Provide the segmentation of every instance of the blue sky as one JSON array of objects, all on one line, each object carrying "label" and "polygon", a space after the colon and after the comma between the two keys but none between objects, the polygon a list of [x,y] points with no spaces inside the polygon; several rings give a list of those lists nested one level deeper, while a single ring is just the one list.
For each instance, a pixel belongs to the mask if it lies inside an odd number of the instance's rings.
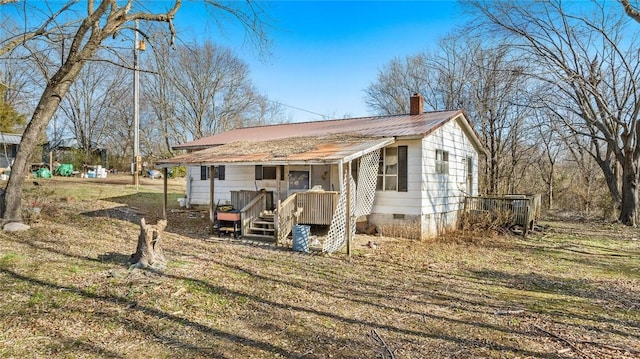
[{"label": "blue sky", "polygon": [[394,57],[402,57],[434,48],[441,37],[453,30],[463,22],[456,1],[269,1],[264,5],[270,18],[271,29],[268,34],[272,41],[271,56],[262,60],[255,47],[227,19],[221,32],[212,15],[195,3],[185,2],[175,21],[179,37],[184,40],[207,38],[216,43],[233,49],[238,57],[249,64],[255,86],[272,100],[311,112],[298,111],[288,106],[287,113],[293,121],[319,120],[323,118],[313,113],[322,114],[333,118],[366,116],[370,114],[364,100],[364,89],[376,79],[378,71]]}]

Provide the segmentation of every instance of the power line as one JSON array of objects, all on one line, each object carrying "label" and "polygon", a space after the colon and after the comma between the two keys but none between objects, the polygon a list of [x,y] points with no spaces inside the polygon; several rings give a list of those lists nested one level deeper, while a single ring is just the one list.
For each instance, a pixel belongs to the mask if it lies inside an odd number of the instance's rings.
[{"label": "power line", "polygon": [[324,119],[330,119],[331,117],[327,115],[322,114],[308,110],[294,106],[286,104],[283,103],[278,101],[272,100],[267,100],[269,101],[276,104],[284,106],[290,108],[300,111],[320,116]]}]

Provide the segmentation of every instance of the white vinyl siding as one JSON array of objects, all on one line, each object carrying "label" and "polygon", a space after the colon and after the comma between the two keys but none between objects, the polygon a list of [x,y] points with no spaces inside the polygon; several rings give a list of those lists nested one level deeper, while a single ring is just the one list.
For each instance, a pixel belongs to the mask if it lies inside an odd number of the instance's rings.
[{"label": "white vinyl siding", "polygon": [[[423,139],[423,158],[422,162],[423,170],[422,194],[423,214],[427,215],[444,214],[456,211],[461,208],[464,197],[468,191],[467,187],[468,169],[472,169],[472,192],[477,194],[477,161],[478,155],[473,145],[456,119],[448,122],[428,136]],[[444,166],[448,175],[443,175]]]},{"label": "white vinyl siding", "polygon": [[[382,150],[383,162],[378,176],[384,176],[383,186],[376,191],[372,212],[369,218],[370,222],[378,225],[395,224],[407,226],[418,222],[421,237],[434,236],[454,225],[465,195],[478,194],[478,170],[479,154],[468,137],[475,134],[466,133],[459,121],[466,121],[461,117],[448,121],[425,137],[414,139],[398,139],[394,144]],[[214,188],[214,202],[220,203],[230,202],[230,191],[267,189],[276,192],[277,181],[272,179],[255,180],[256,170],[254,165],[226,165],[225,170],[225,181],[216,180]],[[288,197],[289,171],[309,171],[310,186],[319,185],[326,190],[340,190],[341,175],[336,164],[318,166],[285,166],[285,175],[280,184],[280,199]],[[209,180],[200,181],[200,166],[190,166],[187,172],[187,189],[189,205],[209,205]],[[398,178],[405,178],[405,172],[400,176],[398,160],[394,163],[393,156],[398,159],[398,146],[406,146],[406,191],[399,189]]]},{"label": "white vinyl siding", "polygon": [[422,167],[421,164],[421,142],[418,138],[417,140],[399,140],[393,145],[396,150],[398,146],[407,146],[407,192],[397,191],[384,191],[378,190],[376,193],[372,213],[391,216],[395,214],[419,215],[421,212],[421,201],[420,197],[421,186],[420,184]]}]

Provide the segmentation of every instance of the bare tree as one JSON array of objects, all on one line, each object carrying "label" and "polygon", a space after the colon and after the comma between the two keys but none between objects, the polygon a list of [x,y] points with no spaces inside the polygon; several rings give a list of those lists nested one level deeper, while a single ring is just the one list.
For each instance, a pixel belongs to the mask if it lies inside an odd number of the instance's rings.
[{"label": "bare tree", "polygon": [[67,122],[73,136],[77,141],[84,154],[85,160],[89,160],[91,154],[103,145],[108,134],[109,124],[118,121],[119,113],[117,107],[129,98],[130,88],[127,83],[124,69],[103,63],[95,62],[89,62],[82,70],[64,98],[59,109],[61,116],[58,117]]},{"label": "bare tree", "polygon": [[426,90],[429,83],[436,82],[434,76],[432,67],[428,56],[424,54],[420,54],[405,57],[404,59],[394,58],[379,71],[376,82],[369,85],[365,92],[365,102],[372,111],[379,114],[388,114],[409,113],[409,99],[412,94],[419,93],[423,95],[425,99],[425,104],[435,110],[440,107],[439,101],[429,101],[431,92]]},{"label": "bare tree", "polygon": [[[7,35],[0,43],[0,55],[9,54],[19,49],[27,52],[30,58],[36,60],[46,77],[45,86],[39,97],[40,99],[23,134],[20,149],[17,155],[6,190],[6,207],[3,218],[10,221],[20,220],[22,189],[29,159],[37,145],[38,138],[54,115],[63,99],[87,62],[94,59],[99,49],[111,49],[116,56],[118,50],[114,47],[104,46],[110,38],[117,37],[122,30],[131,29],[134,21],[167,23],[171,34],[174,35],[173,19],[181,5],[181,0],[172,0],[169,10],[154,12],[132,0],[123,3],[115,0],[89,0],[84,6],[84,10],[76,9],[77,1],[71,1],[61,6],[54,2],[32,8],[17,6],[14,8],[24,21],[24,26],[3,29]],[[254,38],[261,39],[263,34],[259,16],[261,9],[253,3],[238,5],[246,7],[247,11],[211,1],[206,2],[225,13],[230,14],[247,28]],[[37,44],[50,44],[57,35],[62,36],[62,63],[49,61],[47,47]],[[3,2],[0,6],[14,6]],[[46,14],[40,18],[37,14]],[[47,13],[51,8],[58,8]]]},{"label": "bare tree", "polygon": [[521,62],[517,59],[512,59],[507,48],[503,46],[488,47],[477,41],[462,37],[449,37],[440,42],[440,51],[430,54],[424,53],[408,57],[404,60],[394,59],[379,72],[377,80],[366,89],[366,101],[370,108],[378,113],[387,114],[407,112],[409,95],[418,91],[424,96],[426,107],[433,110],[452,109],[464,109],[470,117],[488,149],[489,154],[484,169],[486,182],[482,185],[488,193],[512,192],[516,190],[514,184],[520,175],[516,171],[523,152],[522,139],[526,137],[525,124],[528,115],[524,106],[526,94],[523,84],[526,80]]},{"label": "bare tree", "polygon": [[274,119],[273,110],[265,96],[258,94],[251,81],[248,66],[228,49],[217,46],[209,42],[201,45],[179,46],[172,57],[164,56],[168,48],[159,48],[154,65],[148,67],[159,75],[149,74],[145,77],[145,91],[148,95],[147,99],[159,121],[161,130],[168,148],[173,144],[203,137],[238,127],[265,123]]},{"label": "bare tree", "polygon": [[564,147],[563,145],[561,129],[558,129],[557,119],[551,114],[539,111],[534,114],[536,123],[534,127],[536,135],[538,156],[535,160],[535,164],[539,171],[540,176],[546,187],[548,207],[550,209],[554,209],[555,186],[558,162]]},{"label": "bare tree", "polygon": [[[549,92],[544,100],[549,110],[553,111],[575,135],[587,137],[589,146],[583,149],[589,152],[599,165],[606,179],[612,199],[620,203],[619,221],[629,225],[636,225],[638,212],[638,182],[640,151],[640,90],[638,86],[640,79],[640,64],[637,60],[637,34],[624,26],[626,18],[619,7],[606,3],[594,2],[578,7],[567,8],[562,1],[523,2],[474,0],[466,2],[481,15],[484,22],[483,31],[508,37],[517,49],[537,64],[536,72],[530,74],[547,85]],[[618,162],[622,171],[620,185],[616,171]],[[564,116],[565,111],[576,116]]]},{"label": "bare tree", "polygon": [[640,11],[637,6],[633,6],[630,1],[631,0],[619,0],[622,5],[627,15],[633,19],[638,22],[640,22]]},{"label": "bare tree", "polygon": [[506,47],[502,46],[495,48],[482,48],[479,46],[475,48],[473,59],[473,71],[471,77],[459,78],[458,81],[469,81],[469,90],[470,99],[468,107],[488,151],[487,163],[485,170],[487,183],[486,187],[487,193],[515,193],[516,170],[517,164],[523,151],[524,143],[522,139],[526,137],[526,129],[525,122],[528,117],[528,112],[524,104],[528,95],[524,89],[526,80],[523,74],[523,65],[516,59],[512,59]]}]

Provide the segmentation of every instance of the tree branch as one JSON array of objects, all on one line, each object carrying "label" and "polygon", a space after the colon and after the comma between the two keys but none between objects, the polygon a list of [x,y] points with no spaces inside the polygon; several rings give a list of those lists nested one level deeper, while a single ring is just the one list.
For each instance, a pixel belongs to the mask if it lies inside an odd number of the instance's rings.
[{"label": "tree branch", "polygon": [[640,11],[631,5],[629,0],[619,0],[622,5],[627,15],[636,21],[640,23]]},{"label": "tree branch", "polygon": [[[71,0],[66,4],[59,10],[54,14],[49,17],[36,31],[26,32],[18,36],[11,40],[6,43],[0,47],[0,57],[6,53],[11,51],[18,46],[23,43],[35,37],[43,35],[47,33],[47,27],[53,22],[54,22],[59,15],[68,9],[78,1],[76,0]],[[10,2],[6,0],[1,0],[0,5],[4,5]]]}]

